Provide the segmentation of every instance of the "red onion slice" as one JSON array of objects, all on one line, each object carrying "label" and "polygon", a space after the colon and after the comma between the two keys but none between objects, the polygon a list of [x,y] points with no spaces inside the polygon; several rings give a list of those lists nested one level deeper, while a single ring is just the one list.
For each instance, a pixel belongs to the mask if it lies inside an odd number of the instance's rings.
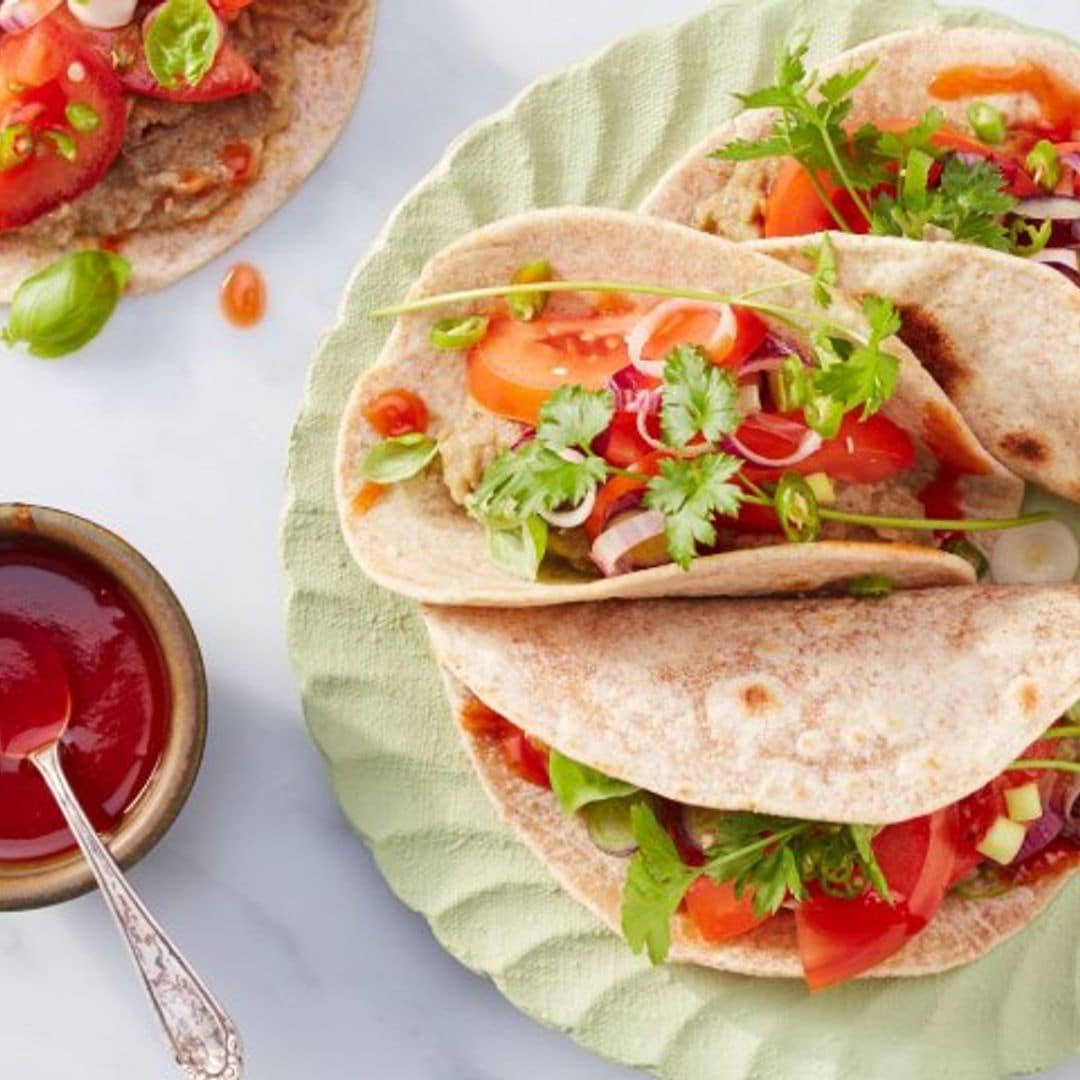
[{"label": "red onion slice", "polygon": [[769,467],[783,467],[797,464],[805,460],[822,446],[822,437],[816,432],[806,428],[799,446],[795,452],[785,457],[779,458],[772,458],[756,453],[748,447],[735,435],[728,436],[727,441],[737,454],[746,460],[758,465]]},{"label": "red onion slice", "polygon": [[1014,865],[1020,863],[1043,849],[1061,833],[1064,823],[1062,817],[1052,810],[1048,808],[1040,817],[1029,826],[1024,842],[1013,861]]},{"label": "red onion slice", "polygon": [[32,27],[45,18],[61,4],[64,0],[4,0],[0,5],[0,30],[11,33],[18,33]]},{"label": "red onion slice", "polygon": [[739,375],[746,375],[761,372],[778,371],[786,361],[788,356],[793,354],[789,353],[765,357],[748,362],[739,369]]},{"label": "red onion slice", "polygon": [[1033,260],[1057,266],[1066,267],[1074,271],[1080,270],[1080,253],[1075,248],[1067,247],[1056,247],[1054,248],[1046,248],[1029,257]]},{"label": "red onion slice", "polygon": [[577,507],[564,511],[541,511],[540,516],[550,524],[557,528],[568,529],[582,525],[592,512],[596,501],[596,489],[592,488]]},{"label": "red onion slice", "polygon": [[1014,212],[1025,217],[1040,220],[1075,220],[1080,219],[1080,199],[1061,196],[1048,196],[1024,199],[1020,200]]},{"label": "red onion slice", "polygon": [[643,374],[656,378],[663,377],[665,363],[664,358],[649,360],[644,357],[644,351],[650,340],[667,318],[680,311],[709,311],[720,315],[720,323],[705,345],[706,349],[716,352],[726,343],[733,343],[737,334],[737,325],[730,305],[678,299],[672,299],[661,303],[645,314],[631,329],[626,337],[629,358],[632,365]]},{"label": "red onion slice", "polygon": [[617,523],[600,534],[592,546],[589,556],[607,578],[626,572],[621,564],[621,560],[636,546],[664,534],[665,526],[665,516],[658,511],[642,511]]}]

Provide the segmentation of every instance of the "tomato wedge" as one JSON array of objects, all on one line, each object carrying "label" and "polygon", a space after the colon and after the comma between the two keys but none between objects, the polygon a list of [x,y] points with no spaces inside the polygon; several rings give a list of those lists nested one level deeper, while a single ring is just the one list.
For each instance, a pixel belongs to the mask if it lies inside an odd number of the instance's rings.
[{"label": "tomato wedge", "polygon": [[125,136],[126,114],[122,89],[112,69],[91,49],[47,20],[27,31],[0,39],[0,230],[20,227],[82,194],[100,181],[118,156]]},{"label": "tomato wedge", "polygon": [[829,896],[815,886],[810,897],[794,909],[798,946],[806,980],[812,990],[820,990],[850,980],[890,957],[926,926],[939,908],[952,879],[958,840],[958,818],[955,806],[933,814],[884,828],[873,840],[873,849],[892,892],[892,906],[870,888],[854,900]]},{"label": "tomato wedge", "polygon": [[509,766],[521,779],[540,787],[549,788],[550,784],[547,749],[536,745],[523,731],[514,727],[504,738],[502,744],[503,755]]},{"label": "tomato wedge", "polygon": [[[815,188],[807,171],[794,159],[788,159],[782,165],[765,201],[764,220],[765,237],[795,236],[838,229],[837,222]],[[817,177],[826,196],[853,233],[867,233],[870,224],[856,206],[849,193],[833,181],[826,171],[818,171]]]},{"label": "tomato wedge", "polygon": [[629,364],[624,335],[637,317],[586,317],[567,319],[538,319],[531,322],[518,321],[506,316],[493,317],[485,337],[470,350],[467,359],[467,383],[470,396],[487,411],[532,425],[537,423],[539,409],[551,394],[564,385],[580,385],[594,390],[603,388],[613,374]]},{"label": "tomato wedge", "polygon": [[741,898],[736,898],[734,882],[718,884],[704,875],[697,879],[688,891],[685,900],[686,914],[706,940],[713,943],[720,943],[748,932],[770,916],[757,916],[753,909],[753,890],[747,890]]}]

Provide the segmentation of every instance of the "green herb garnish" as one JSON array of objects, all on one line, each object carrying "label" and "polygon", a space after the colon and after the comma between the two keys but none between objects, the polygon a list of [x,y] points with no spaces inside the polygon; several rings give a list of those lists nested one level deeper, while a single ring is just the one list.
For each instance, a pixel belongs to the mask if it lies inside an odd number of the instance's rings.
[{"label": "green herb garnish", "polygon": [[552,748],[549,754],[549,773],[552,789],[564,814],[570,815],[590,804],[637,793],[640,789],[635,785],[609,777],[602,773],[569,758]]},{"label": "green herb garnish", "polygon": [[438,452],[438,445],[435,439],[423,433],[414,432],[381,440],[371,448],[361,465],[360,472],[365,480],[382,484],[393,484],[409,479],[421,472],[435,457]]},{"label": "green herb garnish", "polygon": [[665,443],[672,447],[684,447],[699,436],[707,442],[717,442],[722,436],[734,432],[741,420],[738,402],[738,382],[732,371],[712,363],[702,347],[693,345],[678,345],[668,354],[664,366],[661,418],[661,427]]}]

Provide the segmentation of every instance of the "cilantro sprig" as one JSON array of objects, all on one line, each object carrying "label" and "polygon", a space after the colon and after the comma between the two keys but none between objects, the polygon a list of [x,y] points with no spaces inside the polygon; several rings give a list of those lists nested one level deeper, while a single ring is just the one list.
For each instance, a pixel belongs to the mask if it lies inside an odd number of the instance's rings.
[{"label": "cilantro sprig", "polygon": [[876,827],[864,825],[837,825],[743,812],[718,814],[713,831],[714,840],[701,867],[688,867],[682,860],[674,844],[647,803],[634,805],[631,816],[637,851],[630,864],[623,895],[621,922],[624,935],[634,952],[647,951],[652,963],[661,963],[670,949],[671,923],[689,889],[699,877],[706,876],[719,883],[733,882],[737,898],[751,892],[754,911],[759,917],[775,914],[789,896],[798,902],[807,898],[812,883],[829,895],[854,898],[870,888],[891,904],[891,893],[871,846]]},{"label": "cilantro sprig", "polygon": [[967,161],[934,141],[946,118],[939,108],[931,108],[906,132],[884,131],[867,122],[852,131],[847,123],[854,107],[852,95],[876,66],[874,62],[822,79],[806,65],[808,40],[802,39],[778,51],[774,85],[738,97],[746,108],[776,108],[779,113],[770,133],[762,139],[737,139],[711,153],[714,159],[738,162],[783,156],[798,160],[838,230],[851,232],[851,224],[828,195],[823,177],[842,190],[871,233],[921,239],[945,238],[1028,256],[1039,249],[1038,235],[1018,235],[1008,220],[1019,202],[1006,192],[1002,171],[993,161]]}]

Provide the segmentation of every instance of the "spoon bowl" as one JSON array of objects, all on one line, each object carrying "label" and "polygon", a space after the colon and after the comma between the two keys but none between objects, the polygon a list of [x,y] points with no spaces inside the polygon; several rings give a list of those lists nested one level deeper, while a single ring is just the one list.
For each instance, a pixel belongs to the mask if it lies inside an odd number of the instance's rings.
[{"label": "spoon bowl", "polygon": [[32,639],[30,634],[0,627],[0,757],[16,761],[25,759],[62,739],[71,717],[71,692],[64,665],[56,649],[42,638]]}]

